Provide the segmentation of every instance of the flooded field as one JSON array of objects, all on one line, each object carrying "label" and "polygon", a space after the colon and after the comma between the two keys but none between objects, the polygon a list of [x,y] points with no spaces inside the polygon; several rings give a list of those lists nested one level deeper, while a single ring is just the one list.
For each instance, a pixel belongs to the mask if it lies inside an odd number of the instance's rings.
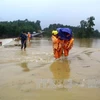
[{"label": "flooded field", "polygon": [[52,44],[51,40],[47,39],[35,39],[35,38],[30,42],[32,43],[27,43],[27,47],[26,51],[21,51],[20,46],[14,46],[14,43],[18,44],[20,42],[10,42],[9,44],[2,46],[0,46],[0,100],[56,100],[54,99],[61,100],[100,100],[100,48],[100,39],[75,39],[74,45],[70,52],[69,56],[66,58],[63,57],[59,60],[55,60],[53,56],[52,45]]}]

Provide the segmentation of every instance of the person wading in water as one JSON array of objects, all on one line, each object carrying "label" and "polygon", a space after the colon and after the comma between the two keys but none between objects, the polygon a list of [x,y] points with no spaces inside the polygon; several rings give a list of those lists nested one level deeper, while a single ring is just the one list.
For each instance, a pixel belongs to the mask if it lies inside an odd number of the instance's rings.
[{"label": "person wading in water", "polygon": [[20,37],[19,37],[21,40],[21,51],[24,47],[24,50],[26,50],[26,48],[27,36],[25,32],[23,31],[20,35]]}]

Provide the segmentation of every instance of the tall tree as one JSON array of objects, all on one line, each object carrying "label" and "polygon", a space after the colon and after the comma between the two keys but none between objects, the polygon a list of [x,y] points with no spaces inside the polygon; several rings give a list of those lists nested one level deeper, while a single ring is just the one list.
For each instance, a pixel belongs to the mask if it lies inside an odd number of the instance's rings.
[{"label": "tall tree", "polygon": [[37,32],[40,30],[41,30],[41,26],[40,23],[41,23],[38,19],[35,24],[36,24]]},{"label": "tall tree", "polygon": [[86,36],[86,34],[87,22],[83,20],[81,21],[80,22],[80,27],[81,25],[80,29],[81,27],[80,32],[80,36],[81,38],[85,38]]},{"label": "tall tree", "polygon": [[87,23],[87,36],[90,38],[92,35],[94,30],[93,26],[95,26],[94,22],[95,18],[95,17],[92,16],[86,19],[88,20]]}]

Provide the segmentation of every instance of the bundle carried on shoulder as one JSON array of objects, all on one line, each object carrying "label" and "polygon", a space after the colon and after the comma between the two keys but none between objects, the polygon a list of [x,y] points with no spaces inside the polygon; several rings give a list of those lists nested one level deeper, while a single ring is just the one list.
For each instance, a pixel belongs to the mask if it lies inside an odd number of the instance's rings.
[{"label": "bundle carried on shoulder", "polygon": [[65,40],[70,40],[72,37],[72,30],[69,28],[57,28],[58,34],[60,38],[60,39]]}]

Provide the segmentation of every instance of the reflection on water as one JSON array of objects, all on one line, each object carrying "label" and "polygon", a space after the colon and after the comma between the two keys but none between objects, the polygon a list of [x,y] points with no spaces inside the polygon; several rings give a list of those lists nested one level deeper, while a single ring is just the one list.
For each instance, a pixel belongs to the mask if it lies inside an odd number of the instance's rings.
[{"label": "reflection on water", "polygon": [[28,42],[27,43],[27,47],[30,48],[32,43],[30,42],[32,41]]},{"label": "reflection on water", "polygon": [[64,82],[64,80],[68,79],[70,75],[70,69],[68,60],[64,60],[60,61],[58,60],[54,62],[53,62],[50,67],[51,72],[53,73],[53,77],[55,81],[56,86],[58,84],[63,84]]},{"label": "reflection on water", "polygon": [[51,46],[52,45],[51,38],[50,40],[48,39],[42,38],[38,39],[34,38],[36,39],[31,40],[31,46],[32,48],[37,47],[35,48],[40,47]]},{"label": "reflection on water", "polygon": [[76,46],[77,45],[80,47],[92,47],[93,39],[76,39],[75,44],[76,42]]},{"label": "reflection on water", "polygon": [[[84,39],[76,39],[75,37],[74,46],[77,47],[82,47],[93,48],[91,47],[96,48],[100,47],[99,42],[100,44],[100,39],[91,39],[93,38],[88,39],[82,38]],[[32,45],[28,44],[28,47],[37,48],[42,48],[48,46],[52,46],[52,44],[51,39],[46,39],[44,38],[40,39],[42,38],[38,39],[35,39],[31,40],[31,44]]]},{"label": "reflection on water", "polygon": [[31,40],[31,47],[34,47],[32,48],[40,46],[41,39],[33,38],[35,39]]},{"label": "reflection on water", "polygon": [[21,63],[20,65],[23,69],[24,72],[26,72],[30,71],[28,67],[26,62]]},{"label": "reflection on water", "polygon": [[20,51],[20,55],[25,56],[27,56],[27,51],[22,51],[24,50]]},{"label": "reflection on water", "polygon": [[93,48],[91,47],[95,48],[100,47],[99,42],[100,44],[100,39],[95,39],[89,38],[91,39],[75,39],[74,46],[83,47]]}]

